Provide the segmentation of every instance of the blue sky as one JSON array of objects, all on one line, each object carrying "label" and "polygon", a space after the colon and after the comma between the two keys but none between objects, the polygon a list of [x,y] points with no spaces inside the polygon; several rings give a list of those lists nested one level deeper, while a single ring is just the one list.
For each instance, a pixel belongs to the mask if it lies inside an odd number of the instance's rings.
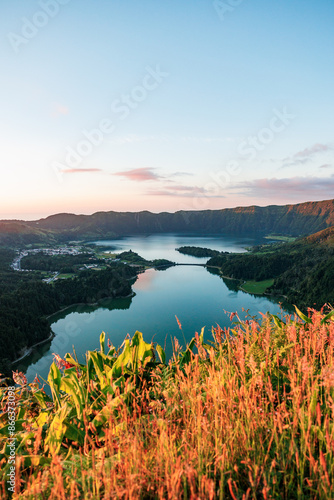
[{"label": "blue sky", "polygon": [[334,81],[334,5],[333,1],[287,0],[164,0],[12,0],[1,4],[0,29],[1,84],[0,103],[0,160],[2,179],[0,187],[0,218],[32,219],[60,212],[91,213],[102,210],[134,211],[138,210],[165,211],[210,209],[240,206],[294,203],[332,198],[334,191],[333,85]]}]

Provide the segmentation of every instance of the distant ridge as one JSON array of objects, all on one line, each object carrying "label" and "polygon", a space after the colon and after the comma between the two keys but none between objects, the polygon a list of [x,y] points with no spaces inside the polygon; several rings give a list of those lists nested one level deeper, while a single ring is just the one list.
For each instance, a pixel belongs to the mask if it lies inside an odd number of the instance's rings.
[{"label": "distant ridge", "polygon": [[323,230],[334,225],[334,199],[323,201],[284,205],[272,205],[264,207],[256,206],[230,208],[218,210],[186,211],[154,213],[148,211],[134,212],[97,212],[91,215],[78,215],[67,213],[56,214],[36,221],[0,221],[0,244],[10,243],[62,242],[73,240],[102,239],[116,238],[121,236],[177,232],[182,233],[240,234],[251,233],[262,235],[271,233],[280,234],[288,234],[294,236],[306,236]]}]

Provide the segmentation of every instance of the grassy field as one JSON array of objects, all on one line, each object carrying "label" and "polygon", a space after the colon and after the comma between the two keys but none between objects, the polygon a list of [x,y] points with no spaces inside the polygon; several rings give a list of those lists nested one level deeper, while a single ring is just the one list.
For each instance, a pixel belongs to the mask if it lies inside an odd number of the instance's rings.
[{"label": "grassy field", "polygon": [[311,311],[308,318],[298,311],[299,317],[286,317],[284,322],[276,316],[265,315],[261,323],[251,318],[242,323],[236,314],[231,315],[235,322],[233,329],[213,328],[213,342],[208,345],[198,333],[185,350],[174,341],[174,358],[165,364],[163,350],[143,341],[140,333],[126,340],[119,351],[109,346],[105,355],[105,337],[101,335],[101,350],[87,353],[87,364],[79,365],[69,354],[64,361],[59,356],[51,367],[48,379],[52,393],[51,399],[42,390],[39,383],[27,384],[23,374],[15,373],[16,389],[0,388],[0,498],[8,498],[10,462],[8,415],[9,402],[14,401],[16,410],[15,441],[16,457],[14,499],[176,499],[241,499],[334,499],[334,315]]},{"label": "grassy field", "polygon": [[268,235],[264,237],[267,239],[278,241],[287,242],[292,242],[296,240],[296,237],[286,236],[272,235]]},{"label": "grassy field", "polygon": [[268,279],[270,280],[258,281],[248,281],[243,284],[240,288],[245,291],[249,293],[258,294],[263,294],[266,290],[268,288],[273,285],[274,281],[273,279]]}]

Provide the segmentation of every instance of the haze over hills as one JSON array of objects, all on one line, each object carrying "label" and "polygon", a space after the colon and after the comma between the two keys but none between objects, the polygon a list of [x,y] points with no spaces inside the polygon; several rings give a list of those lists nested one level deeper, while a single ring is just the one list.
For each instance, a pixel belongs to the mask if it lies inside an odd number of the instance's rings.
[{"label": "haze over hills", "polygon": [[250,233],[257,233],[261,235],[270,233],[287,234],[294,236],[306,236],[322,230],[334,225],[334,199],[317,202],[307,202],[294,205],[286,205],[280,206],[274,205],[263,207],[258,206],[240,207],[217,210],[187,211],[153,213],[148,211],[134,212],[98,212],[91,215],[57,214],[35,221],[0,221],[0,243],[4,244],[45,242],[49,243],[82,239],[98,239],[115,238],[127,235],[177,232],[182,233],[209,233],[214,234],[233,233],[237,234]]}]

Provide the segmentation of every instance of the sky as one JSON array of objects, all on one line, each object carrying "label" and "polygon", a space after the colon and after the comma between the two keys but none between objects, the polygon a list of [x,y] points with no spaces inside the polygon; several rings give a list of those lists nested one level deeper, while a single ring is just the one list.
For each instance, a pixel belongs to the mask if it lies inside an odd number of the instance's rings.
[{"label": "sky", "polygon": [[7,0],[0,3],[0,170],[0,219],[35,219],[62,212],[90,214],[99,211],[164,211],[217,209],[240,206],[283,204],[334,198],[334,51],[334,0],[160,0]]}]

